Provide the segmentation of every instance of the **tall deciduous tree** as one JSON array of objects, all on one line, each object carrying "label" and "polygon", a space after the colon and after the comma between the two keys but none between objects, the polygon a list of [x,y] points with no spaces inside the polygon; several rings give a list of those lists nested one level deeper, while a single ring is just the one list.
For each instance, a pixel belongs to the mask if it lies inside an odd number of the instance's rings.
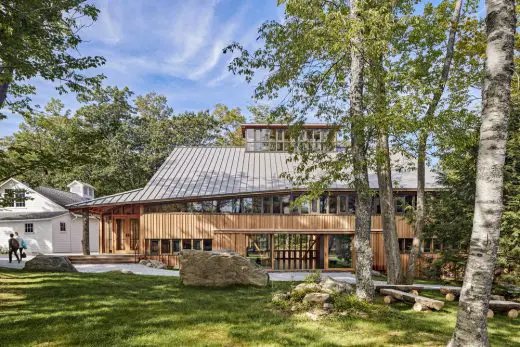
[{"label": "tall deciduous tree", "polygon": [[408,266],[406,274],[406,282],[412,283],[415,276],[415,265],[420,252],[425,221],[425,174],[428,136],[429,136],[432,120],[435,114],[449,77],[452,62],[454,54],[456,35],[461,13],[462,5],[463,0],[456,0],[446,47],[446,52],[440,77],[436,86],[433,92],[432,98],[429,104],[419,132],[417,154],[417,188],[416,211],[413,243],[409,258]]},{"label": "tall deciduous tree", "polygon": [[501,219],[503,207],[502,197],[503,191],[503,168],[506,155],[508,120],[511,109],[511,81],[514,68],[513,60],[516,23],[514,0],[486,0],[486,24],[487,42],[485,75],[484,79],[482,120],[480,133],[477,169],[475,206],[469,256],[459,303],[456,326],[450,346],[489,346],[487,331],[487,314],[499,239]]},{"label": "tall deciduous tree", "polygon": [[370,242],[371,220],[371,197],[368,177],[367,144],[367,131],[364,119],[363,95],[364,85],[364,67],[365,63],[362,48],[364,43],[360,21],[360,7],[359,0],[350,0],[350,19],[355,32],[350,40],[351,48],[351,73],[349,97],[350,105],[349,111],[351,123],[350,128],[354,186],[356,191],[355,236],[354,240],[356,252],[356,294],[358,298],[369,301],[374,299],[374,285],[371,273],[373,258]]},{"label": "tall deciduous tree", "polygon": [[82,42],[79,32],[84,26],[97,19],[99,11],[91,4],[87,4],[85,0],[18,0],[0,2],[0,109],[4,106],[8,106],[14,111],[19,111],[29,106],[30,99],[29,95],[35,92],[34,86],[23,83],[27,80],[36,77],[59,82],[57,89],[60,93],[68,91],[83,92],[98,85],[102,76],[86,76],[77,71],[98,67],[104,63],[104,58],[97,56],[77,56],[73,54]]}]

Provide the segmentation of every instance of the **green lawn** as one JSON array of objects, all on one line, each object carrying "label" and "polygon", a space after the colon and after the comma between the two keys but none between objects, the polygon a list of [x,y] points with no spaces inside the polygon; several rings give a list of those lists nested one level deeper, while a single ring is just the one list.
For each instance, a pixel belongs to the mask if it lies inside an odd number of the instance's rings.
[{"label": "green lawn", "polygon": [[[51,274],[0,270],[0,346],[12,346],[131,345],[135,346],[186,345],[244,346],[249,345],[315,345],[338,346],[395,345],[444,346],[450,337],[455,321],[456,303],[449,303],[443,312],[413,312],[407,304],[397,304],[390,309],[373,305],[369,314],[353,312],[345,317],[337,317],[315,322],[302,317],[283,314],[273,307],[270,301],[272,292],[288,288],[291,283],[276,283],[270,288],[245,288],[211,289],[183,287],[176,278],[127,275],[117,273],[99,274]],[[490,322],[491,343],[496,346],[520,345],[520,319],[513,321],[497,314]]]}]

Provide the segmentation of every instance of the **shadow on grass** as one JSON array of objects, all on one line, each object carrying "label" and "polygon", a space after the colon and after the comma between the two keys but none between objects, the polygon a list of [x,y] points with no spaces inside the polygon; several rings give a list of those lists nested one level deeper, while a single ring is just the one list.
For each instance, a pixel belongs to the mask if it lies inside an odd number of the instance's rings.
[{"label": "shadow on grass", "polygon": [[[403,304],[395,304],[394,314],[365,317],[344,317],[316,322],[285,315],[273,309],[270,303],[272,291],[287,290],[290,284],[277,282],[268,288],[234,287],[222,289],[189,287],[182,286],[177,278],[165,277],[126,275],[118,273],[88,274],[31,273],[22,271],[8,271],[0,270],[0,340],[3,346],[48,344],[55,345],[297,345],[326,345],[330,346],[351,345],[445,345],[451,334],[455,321],[456,304],[450,303],[444,312],[418,313],[411,311],[410,306]],[[492,344],[505,345],[511,340],[512,331],[516,330],[515,341],[520,341],[518,324],[499,317],[490,323]]]}]

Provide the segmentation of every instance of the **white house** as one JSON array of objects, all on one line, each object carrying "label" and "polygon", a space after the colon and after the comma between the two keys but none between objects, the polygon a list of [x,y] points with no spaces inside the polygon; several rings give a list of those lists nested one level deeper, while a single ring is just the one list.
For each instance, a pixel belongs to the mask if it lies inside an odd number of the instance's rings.
[{"label": "white house", "polygon": [[[14,194],[20,197],[14,200],[11,206],[0,207],[0,247],[7,247],[10,233],[18,232],[21,237],[28,242],[28,253],[77,253],[82,252],[82,242],[83,220],[81,215],[74,214],[67,209],[67,205],[84,201],[94,198],[94,187],[85,183],[74,181],[68,185],[70,192],[42,186],[34,189],[16,179],[12,178],[0,184],[0,196],[5,197]],[[99,248],[98,226],[100,222],[95,217],[91,217],[89,226],[90,234],[90,251],[97,252]]]}]

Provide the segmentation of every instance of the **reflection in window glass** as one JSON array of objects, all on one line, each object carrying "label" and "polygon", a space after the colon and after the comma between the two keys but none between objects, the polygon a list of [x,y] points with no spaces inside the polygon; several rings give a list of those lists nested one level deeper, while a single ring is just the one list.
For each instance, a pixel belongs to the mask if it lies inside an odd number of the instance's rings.
[{"label": "reflection in window glass", "polygon": [[256,234],[248,236],[248,244],[246,252],[246,257],[247,257],[257,264],[262,266],[269,267],[271,266],[271,254],[270,239],[268,234]]},{"label": "reflection in window glass", "polygon": [[329,213],[332,214],[336,214],[337,212],[337,197],[334,195],[330,195],[328,201],[329,199]]},{"label": "reflection in window glass", "polygon": [[268,214],[272,213],[272,197],[264,197],[263,200],[263,212],[264,214]]},{"label": "reflection in window glass", "polygon": [[173,252],[176,253],[180,252],[181,250],[181,241],[178,239],[174,239],[173,241],[172,239],[173,248]]},{"label": "reflection in window glass", "polygon": [[355,201],[355,196],[351,194],[352,195],[348,195],[348,213],[350,214],[354,214],[356,210]]},{"label": "reflection in window glass", "polygon": [[202,208],[203,212],[210,213],[214,213],[216,210],[216,201],[204,201],[200,204],[202,204]]},{"label": "reflection in window glass", "polygon": [[327,213],[327,197],[323,196],[319,198],[319,213],[323,214]]},{"label": "reflection in window glass", "polygon": [[170,253],[170,240],[161,240],[161,253],[162,255],[166,255]]},{"label": "reflection in window glass", "polygon": [[301,214],[309,214],[310,210],[309,212],[309,203],[308,201],[304,201],[304,203],[303,201],[300,207],[301,211]]},{"label": "reflection in window glass", "polygon": [[283,195],[281,199],[282,205],[282,213],[285,214],[289,214],[291,213],[290,206],[290,196],[288,195],[284,196]]},{"label": "reflection in window glass", "polygon": [[273,214],[280,214],[281,212],[281,200],[279,196],[274,196],[273,199]]},{"label": "reflection in window glass", "polygon": [[329,242],[328,246],[329,252],[329,268],[352,268],[353,265],[352,260],[352,235],[329,235]]},{"label": "reflection in window glass", "polygon": [[151,240],[150,243],[150,255],[154,256],[155,255],[159,255],[159,240]]},{"label": "reflection in window glass", "polygon": [[318,199],[313,199],[311,202],[311,212],[314,213],[318,213]]},{"label": "reflection in window glass", "polygon": [[210,239],[204,239],[203,242],[203,250],[206,251],[211,251],[212,249],[212,240]]},{"label": "reflection in window glass", "polygon": [[253,211],[253,199],[249,197],[247,198],[243,198],[242,201],[242,213],[252,213]]},{"label": "reflection in window glass", "polygon": [[200,250],[202,249],[201,242],[203,240],[199,240],[195,239],[194,241],[193,239],[193,249],[196,250]]},{"label": "reflection in window glass", "polygon": [[346,213],[347,211],[347,196],[344,195],[340,195],[339,198],[339,212],[342,213]]},{"label": "reflection in window glass", "polygon": [[404,198],[400,196],[395,198],[395,209],[396,213],[403,213],[404,211]]},{"label": "reflection in window glass", "polygon": [[233,211],[233,200],[220,200],[218,203],[218,211],[222,213],[232,213]]},{"label": "reflection in window glass", "polygon": [[372,214],[375,215],[380,215],[381,213],[381,209],[380,198],[378,197],[373,197],[372,200]]},{"label": "reflection in window glass", "polygon": [[262,204],[263,198],[261,197],[254,197],[253,200],[252,205],[253,213],[262,213]]},{"label": "reflection in window glass", "polygon": [[187,250],[192,249],[191,239],[185,239],[183,240],[182,241],[182,248],[183,250]]}]

